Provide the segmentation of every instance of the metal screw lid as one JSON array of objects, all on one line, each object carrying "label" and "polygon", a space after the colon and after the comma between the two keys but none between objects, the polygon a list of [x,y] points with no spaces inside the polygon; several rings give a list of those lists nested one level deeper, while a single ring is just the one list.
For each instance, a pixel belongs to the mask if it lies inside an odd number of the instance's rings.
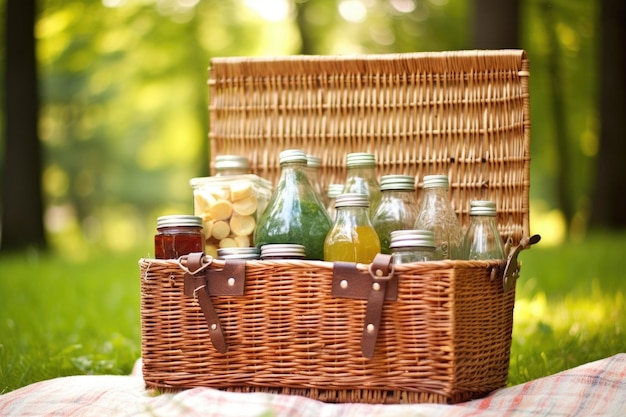
[{"label": "metal screw lid", "polygon": [[186,226],[187,227],[202,227],[202,218],[192,215],[165,215],[157,218],[157,228]]},{"label": "metal screw lid", "polygon": [[435,248],[434,237],[434,232],[427,230],[413,229],[415,230],[397,230],[391,232],[391,237],[390,248],[411,247],[424,247]]},{"label": "metal screw lid", "polygon": [[335,198],[342,193],[344,186],[343,184],[329,184],[328,187],[327,194],[329,198]]},{"label": "metal screw lid", "polygon": [[424,176],[423,181],[423,189],[429,188],[442,187],[449,188],[449,178],[445,175],[437,174],[435,175],[428,175]]},{"label": "metal screw lid", "polygon": [[349,153],[346,158],[347,163],[347,167],[354,167],[358,166],[365,167],[374,167],[376,163],[375,155],[371,153],[361,152],[357,153]]},{"label": "metal screw lid", "polygon": [[470,215],[477,216],[496,216],[496,206],[495,202],[487,200],[474,200],[470,202]]},{"label": "metal screw lid", "polygon": [[307,166],[313,168],[317,168],[321,167],[321,158],[317,156],[309,154],[306,155],[307,159]]},{"label": "metal screw lid", "polygon": [[281,165],[285,163],[292,162],[296,162],[307,163],[307,156],[305,151],[296,149],[285,150],[280,152],[279,157],[279,162]]},{"label": "metal screw lid", "polygon": [[405,175],[382,175],[381,180],[380,187],[381,191],[388,190],[415,190],[415,179],[413,176]]},{"label": "metal screw lid", "polygon": [[249,165],[248,158],[243,156],[235,155],[218,155],[215,159],[215,167],[218,171],[226,169],[247,169]]},{"label": "metal screw lid", "polygon": [[234,259],[232,258],[241,259],[258,259],[260,254],[260,249],[255,247],[235,247],[231,248],[220,248],[217,250],[218,258],[221,259]]},{"label": "metal screw lid", "polygon": [[347,193],[343,194],[339,194],[336,198],[335,203],[335,207],[369,207],[369,199],[368,195],[364,194],[356,193]]},{"label": "metal screw lid", "polygon": [[261,258],[266,258],[270,257],[277,258],[305,258],[305,249],[304,245],[296,244],[267,244],[262,246],[261,247],[261,253],[260,251]]}]

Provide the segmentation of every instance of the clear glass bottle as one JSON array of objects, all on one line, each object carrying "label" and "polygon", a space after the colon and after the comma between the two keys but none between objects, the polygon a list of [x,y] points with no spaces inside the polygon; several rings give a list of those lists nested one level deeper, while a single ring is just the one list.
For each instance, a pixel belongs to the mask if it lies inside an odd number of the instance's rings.
[{"label": "clear glass bottle", "polygon": [[504,258],[503,244],[496,225],[496,206],[494,202],[484,200],[470,201],[470,219],[468,228],[464,238],[464,250],[466,259],[473,260],[498,260]]},{"label": "clear glass bottle", "polygon": [[267,244],[283,243],[288,244],[300,244],[305,246],[306,255],[308,259],[323,259],[325,237],[333,224],[326,210],[309,181],[305,171],[307,162],[306,153],[301,150],[286,150],[281,152],[279,157],[281,170],[281,174],[277,185],[271,196],[267,207],[258,221],[254,234],[254,241],[257,248]]},{"label": "clear glass bottle", "polygon": [[418,202],[415,187],[415,178],[407,175],[383,175],[380,182],[381,200],[372,217],[372,223],[380,239],[381,245],[381,252],[385,254],[390,254],[391,232],[395,230],[411,229],[414,225],[418,214]]},{"label": "clear glass bottle", "polygon": [[321,158],[311,154],[307,154],[307,163],[306,172],[308,176],[310,182],[313,187],[318,194],[318,196],[326,208],[327,200],[326,195],[323,189],[323,185],[320,178],[321,164]]},{"label": "clear glass bottle", "polygon": [[414,228],[415,229],[429,230],[433,231],[437,256],[443,259],[463,259],[463,244],[464,234],[457,216],[451,204],[449,193],[449,178],[445,175],[426,175],[423,180],[423,188],[421,202]]},{"label": "clear glass bottle", "polygon": [[369,219],[369,201],[367,195],[354,193],[337,195],[336,202],[336,216],[333,226],[327,235],[324,244],[324,260],[365,263],[371,263],[376,255],[380,252],[380,241]]},{"label": "clear glass bottle", "polygon": [[414,262],[422,262],[438,260],[435,250],[434,233],[429,230],[396,230],[391,233],[391,241],[390,246],[392,250],[392,262],[395,264],[400,264]]},{"label": "clear glass bottle", "polygon": [[157,232],[154,237],[155,251],[155,259],[175,259],[193,252],[202,252],[204,248],[204,239],[202,233],[202,218],[190,215],[166,215],[157,218]]},{"label": "clear glass bottle", "polygon": [[380,184],[376,175],[376,162],[375,155],[370,153],[360,152],[358,153],[349,153],[346,158],[346,168],[347,166],[346,182],[344,186],[343,193],[358,193],[365,194],[369,197],[370,211],[370,217],[378,205],[381,197]]},{"label": "clear glass bottle", "polygon": [[329,184],[327,192],[327,211],[331,219],[334,220],[335,216],[335,207],[336,197],[342,193],[344,186],[343,184]]},{"label": "clear glass bottle", "polygon": [[235,155],[218,155],[215,159],[215,176],[241,175],[249,173],[249,162],[247,158],[243,156]]}]

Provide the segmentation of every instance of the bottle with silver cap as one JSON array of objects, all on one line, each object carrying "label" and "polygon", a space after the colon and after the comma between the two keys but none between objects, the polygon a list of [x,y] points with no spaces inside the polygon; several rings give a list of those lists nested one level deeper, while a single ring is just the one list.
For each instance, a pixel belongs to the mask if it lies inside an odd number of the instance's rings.
[{"label": "bottle with silver cap", "polygon": [[329,184],[327,192],[327,209],[329,216],[333,221],[335,217],[335,209],[336,197],[342,193],[344,186],[343,184]]},{"label": "bottle with silver cap", "polygon": [[390,245],[392,252],[392,262],[395,264],[400,264],[414,262],[422,262],[435,260],[439,259],[435,251],[434,232],[427,230],[411,230],[398,230],[391,232],[391,241]]},{"label": "bottle with silver cap", "polygon": [[481,200],[470,201],[470,219],[468,228],[464,238],[464,251],[467,259],[472,260],[498,260],[504,258],[503,244],[496,225],[496,206],[493,201]]},{"label": "bottle with silver cap", "polygon": [[349,193],[336,196],[336,214],[333,226],[326,237],[324,244],[324,261],[336,261],[366,263],[371,263],[376,255],[380,252],[380,242],[369,218],[369,200],[365,194]]},{"label": "bottle with silver cap", "polygon": [[343,193],[359,193],[368,195],[370,206],[370,219],[381,198],[380,184],[376,175],[376,162],[375,155],[371,153],[361,152],[347,154],[346,161],[347,173]]},{"label": "bottle with silver cap", "polygon": [[380,182],[381,200],[372,217],[372,223],[381,241],[381,253],[390,254],[391,232],[395,230],[402,230],[409,229],[413,227],[417,217],[418,203],[415,187],[415,177],[407,175],[383,175]]},{"label": "bottle with silver cap", "polygon": [[324,206],[309,181],[305,172],[307,161],[306,153],[301,150],[290,149],[281,152],[279,156],[280,160],[281,174],[279,180],[266,209],[260,218],[254,233],[254,242],[257,247],[272,243],[295,244],[305,245],[306,256],[309,259],[323,259],[324,250],[324,240],[332,225],[331,220]]},{"label": "bottle with silver cap", "polygon": [[463,259],[463,242],[464,236],[462,228],[451,203],[449,192],[449,178],[445,175],[426,175],[423,179],[423,188],[421,202],[414,228],[414,229],[429,230],[433,230],[436,250],[442,259]]},{"label": "bottle with silver cap", "polygon": [[215,159],[215,176],[241,175],[249,173],[249,162],[247,157],[236,155],[218,155]]}]

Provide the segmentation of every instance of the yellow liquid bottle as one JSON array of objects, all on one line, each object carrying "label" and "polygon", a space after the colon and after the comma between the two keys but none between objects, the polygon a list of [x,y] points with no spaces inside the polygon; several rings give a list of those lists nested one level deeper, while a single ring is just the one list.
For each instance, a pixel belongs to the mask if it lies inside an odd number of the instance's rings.
[{"label": "yellow liquid bottle", "polygon": [[333,226],[327,235],[324,244],[324,261],[336,261],[366,263],[371,263],[376,255],[380,252],[380,241],[376,232],[369,219],[369,204],[368,197],[363,194],[340,194],[336,200],[336,216]]}]

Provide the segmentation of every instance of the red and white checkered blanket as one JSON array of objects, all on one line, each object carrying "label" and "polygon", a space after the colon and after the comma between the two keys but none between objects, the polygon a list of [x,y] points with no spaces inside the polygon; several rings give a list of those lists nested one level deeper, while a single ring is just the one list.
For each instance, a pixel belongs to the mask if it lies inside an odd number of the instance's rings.
[{"label": "red and white checkered blanket", "polygon": [[399,405],[329,404],[301,397],[260,393],[231,393],[205,388],[196,388],[177,393],[152,396],[145,390],[142,378],[138,375],[124,376],[77,376],[58,378],[33,384],[0,396],[0,416],[77,416],[112,417],[116,416],[165,417],[188,416],[217,417],[240,417],[244,416],[273,417],[287,416],[292,417],[379,417],[410,416],[455,417],[483,416],[487,417],[526,416],[597,416],[626,417],[626,352],[605,359],[590,363],[547,377],[497,391],[485,398],[454,405],[419,404]]}]

